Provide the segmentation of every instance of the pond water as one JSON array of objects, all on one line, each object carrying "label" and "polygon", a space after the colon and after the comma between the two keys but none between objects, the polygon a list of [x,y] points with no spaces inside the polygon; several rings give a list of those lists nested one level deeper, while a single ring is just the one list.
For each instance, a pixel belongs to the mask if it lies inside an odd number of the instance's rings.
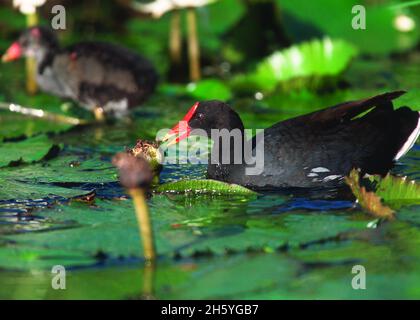
[{"label": "pond water", "polygon": [[[419,298],[420,236],[420,218],[418,205],[399,209],[396,221],[374,224],[373,217],[357,207],[348,189],[292,190],[260,193],[256,196],[220,195],[153,195],[148,200],[156,238],[159,258],[155,268],[144,267],[141,247],[131,201],[118,183],[117,174],[110,161],[115,153],[135,144],[136,138],[153,139],[158,130],[169,127],[179,120],[193,103],[193,98],[172,96],[162,91],[136,111],[132,119],[108,125],[94,125],[73,128],[0,111],[0,136],[14,153],[27,147],[23,135],[34,136],[40,149],[47,143],[60,145],[61,151],[52,159],[0,169],[0,298],[61,299],[139,299],[144,297],[162,299],[204,299],[229,298],[242,299],[347,298],[354,299],[377,298]],[[306,93],[273,96],[260,101],[247,97],[233,99],[232,104],[242,117],[247,128],[264,128],[280,120],[347,100],[364,97],[397,88],[416,89],[414,66],[369,61],[371,68],[365,69],[363,62],[355,64],[346,74],[354,88],[318,95]],[[67,106],[57,99],[43,95],[28,97],[18,89],[21,67],[17,64],[2,69],[2,78],[15,74],[12,85],[1,84],[2,99],[62,112]],[[205,177],[205,167],[198,165],[170,165],[163,168],[161,182]],[[416,144],[393,170],[416,180],[420,179],[420,145]],[[62,264],[67,270],[66,290],[53,290],[51,267]],[[353,290],[352,285],[352,268],[356,265],[365,266],[367,276],[366,290]],[[95,201],[83,201],[78,197],[95,190]]]}]

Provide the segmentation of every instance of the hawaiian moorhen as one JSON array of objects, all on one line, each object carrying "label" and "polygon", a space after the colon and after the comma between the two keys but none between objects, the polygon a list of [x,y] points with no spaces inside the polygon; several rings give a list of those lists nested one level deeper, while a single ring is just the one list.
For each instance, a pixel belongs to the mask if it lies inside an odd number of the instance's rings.
[{"label": "hawaiian moorhen", "polygon": [[[242,144],[239,151],[241,162],[233,161],[235,154],[231,136],[226,140],[230,142],[226,147],[226,142],[217,137],[211,153],[212,159],[217,159],[208,165],[208,177],[255,188],[286,187],[311,187],[340,184],[353,168],[360,168],[363,173],[376,174],[384,174],[392,167],[393,163],[406,153],[414,144],[420,132],[419,113],[404,107],[394,110],[392,100],[402,95],[404,91],[397,91],[362,100],[342,103],[332,107],[278,123],[258,134],[247,142],[252,142],[253,157],[258,156],[257,142],[264,138],[263,152],[264,158],[262,170],[257,174],[251,175],[246,173],[246,169],[255,166],[250,156],[242,151]],[[210,138],[212,129],[239,130],[243,139],[244,127],[239,115],[226,104],[219,101],[207,101],[195,104],[182,121],[170,131],[162,140],[169,141],[168,145],[176,143],[191,135],[206,135]],[[220,161],[222,153],[228,154],[228,161]],[[201,133],[193,131],[200,128]]]},{"label": "hawaiian moorhen", "polygon": [[37,83],[43,91],[65,98],[73,99],[88,110],[94,111],[97,118],[102,118],[104,113],[119,117],[125,114],[129,108],[139,105],[154,91],[157,81],[157,74],[152,64],[147,60],[123,47],[101,42],[81,42],[65,48],[60,48],[57,38],[51,30],[45,27],[36,26],[25,30],[16,42],[12,44],[2,58],[3,62],[15,60],[23,56],[34,57],[37,63]]}]

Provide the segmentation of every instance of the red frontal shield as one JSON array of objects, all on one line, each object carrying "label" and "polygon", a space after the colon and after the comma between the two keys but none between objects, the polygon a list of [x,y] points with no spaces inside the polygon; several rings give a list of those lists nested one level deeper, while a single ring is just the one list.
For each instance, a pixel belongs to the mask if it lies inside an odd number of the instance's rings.
[{"label": "red frontal shield", "polygon": [[[170,130],[165,136],[162,140],[163,142],[168,141],[169,141],[167,145],[168,146],[178,143],[189,136],[191,131],[191,128],[188,123],[191,119],[195,113],[199,105],[199,102],[196,102],[190,109],[181,121]],[[173,139],[170,141],[168,140]]]}]

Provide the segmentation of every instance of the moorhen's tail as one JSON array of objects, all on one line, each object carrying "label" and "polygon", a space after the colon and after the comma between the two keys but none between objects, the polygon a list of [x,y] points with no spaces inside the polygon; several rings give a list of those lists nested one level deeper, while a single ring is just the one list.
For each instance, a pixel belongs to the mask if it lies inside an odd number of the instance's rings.
[{"label": "moorhen's tail", "polygon": [[345,103],[308,115],[313,126],[323,131],[329,129],[334,130],[339,129],[337,137],[341,143],[351,147],[353,151],[345,148],[353,167],[359,167],[365,172],[375,174],[384,174],[392,167],[393,163],[404,155],[415,143],[420,133],[420,123],[419,112],[413,111],[407,107],[402,107],[394,110],[392,101],[406,92],[397,91],[379,95],[368,99]]},{"label": "moorhen's tail", "polygon": [[[394,110],[392,100],[402,95],[403,91],[397,91],[380,95],[367,99],[348,102],[282,122],[265,131],[265,147],[267,164],[277,160],[278,166],[265,166],[265,179],[270,176],[278,176],[278,180],[272,182],[273,185],[284,184],[298,186],[314,186],[320,183],[329,182],[333,183],[341,181],[354,168],[360,168],[364,173],[385,175],[392,167],[396,160],[400,158],[412,147],[420,133],[420,113],[407,107],[402,107]],[[287,168],[279,174],[279,168]]]},{"label": "moorhen's tail", "polygon": [[393,160],[397,160],[407,153],[412,147],[415,143],[420,133],[420,123],[419,112],[413,111],[407,107],[403,107],[398,109],[394,112],[395,116],[396,125],[396,129],[399,130],[396,134],[397,140],[398,138],[397,144],[399,147],[398,152]]}]

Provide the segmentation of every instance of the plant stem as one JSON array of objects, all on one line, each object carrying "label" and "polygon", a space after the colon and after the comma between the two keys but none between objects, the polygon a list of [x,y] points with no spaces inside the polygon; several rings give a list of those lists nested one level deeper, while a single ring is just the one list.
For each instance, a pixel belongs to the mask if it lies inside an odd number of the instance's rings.
[{"label": "plant stem", "polygon": [[172,63],[178,66],[181,62],[182,47],[181,34],[181,15],[179,10],[176,10],[172,12],[170,25],[170,36],[169,40],[170,58]]},{"label": "plant stem", "polygon": [[80,119],[63,115],[53,113],[45,111],[41,109],[37,109],[33,108],[25,107],[17,104],[0,102],[0,109],[21,114],[27,116],[37,118],[41,118],[49,121],[75,125],[87,124],[88,122],[82,119]]},{"label": "plant stem", "polygon": [[[26,88],[28,93],[30,94],[34,94],[37,92],[38,88],[36,81],[37,64],[36,63],[35,59],[32,57],[27,57],[26,60]],[[26,15],[26,17],[27,27],[31,27],[37,25],[38,23],[38,16],[36,12],[35,13]]]},{"label": "plant stem", "polygon": [[156,299],[154,296],[155,273],[155,263],[152,261],[150,261],[144,265],[143,282],[143,299],[146,300],[152,300]]},{"label": "plant stem", "polygon": [[200,71],[200,54],[197,30],[196,16],[196,12],[194,8],[188,8],[187,11],[188,40],[189,57],[190,75],[190,81],[196,81],[200,80],[201,76]]},{"label": "plant stem", "polygon": [[134,188],[129,190],[129,192],[133,200],[140,234],[142,240],[144,256],[147,261],[154,261],[156,257],[154,244],[153,233],[148,208],[145,199],[144,191],[139,188]]}]

